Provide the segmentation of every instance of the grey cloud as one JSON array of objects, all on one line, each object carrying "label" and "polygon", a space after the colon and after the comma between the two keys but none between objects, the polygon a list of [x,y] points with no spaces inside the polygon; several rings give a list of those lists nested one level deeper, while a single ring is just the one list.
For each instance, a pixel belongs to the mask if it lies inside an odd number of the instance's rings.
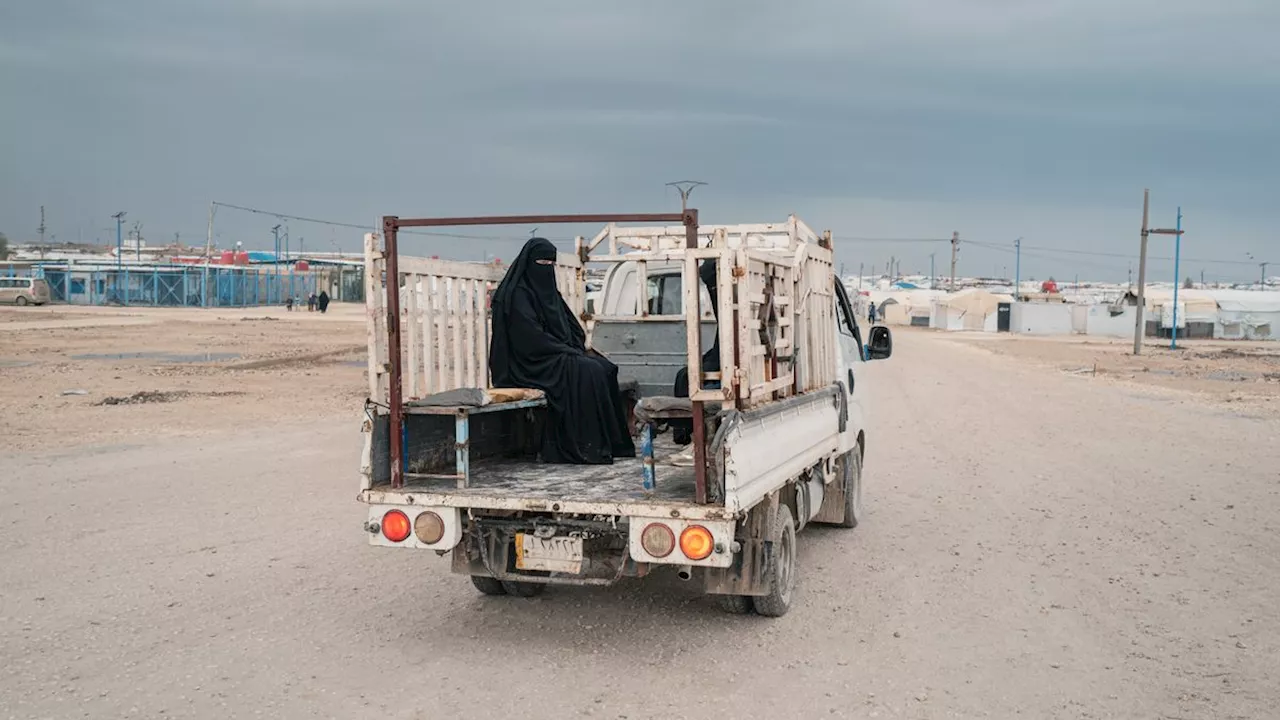
[{"label": "grey cloud", "polygon": [[[1132,228],[1119,225],[1145,185],[1190,207],[1230,254],[1264,247],[1269,205],[1279,183],[1280,7],[1271,2],[1044,0],[1039,2],[914,0],[843,2],[657,2],[584,6],[566,2],[419,3],[402,0],[243,0],[199,4],[136,0],[94,3],[50,0],[8,5],[0,14],[0,92],[26,111],[0,117],[7,143],[0,152],[0,230],[21,238],[42,203],[58,222],[90,232],[121,206],[159,228],[198,232],[211,198],[342,220],[370,221],[379,214],[666,208],[675,200],[661,183],[688,176],[713,182],[696,196],[715,220],[770,219],[804,207],[815,225],[894,236],[959,229],[993,237],[1038,236],[1038,244],[1101,249]],[[267,218],[219,216],[224,235],[264,236]],[[355,235],[314,228],[314,235],[355,245]],[[862,246],[861,252],[889,257],[884,247]]]}]

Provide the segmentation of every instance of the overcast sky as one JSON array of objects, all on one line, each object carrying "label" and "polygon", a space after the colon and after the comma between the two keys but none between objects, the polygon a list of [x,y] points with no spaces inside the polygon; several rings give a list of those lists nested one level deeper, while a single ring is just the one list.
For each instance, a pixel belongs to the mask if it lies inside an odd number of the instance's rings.
[{"label": "overcast sky", "polygon": [[[1143,186],[1153,189],[1153,225],[1173,226],[1178,203],[1185,212],[1184,273],[1243,280],[1259,273],[1249,256],[1280,262],[1280,221],[1273,212],[1280,185],[1280,2],[1265,0],[831,0],[820,2],[425,2],[421,0],[222,0],[218,2],[9,0],[0,5],[0,230],[16,241],[33,240],[42,204],[56,240],[115,239],[111,213],[125,209],[150,241],[203,242],[211,200],[305,216],[369,224],[381,215],[671,211],[679,200],[663,183],[688,177],[711,183],[693,194],[706,222],[771,222],[794,212],[816,228],[831,228],[848,271],[902,257],[904,271],[928,270],[931,251],[942,275],[950,257],[946,243],[867,242],[841,238],[948,238],[951,233],[1008,250],[961,244],[960,274],[1013,273],[1012,241],[1021,236],[1026,247],[1136,255]],[[1032,250],[1023,252],[1023,276],[1126,278],[1128,259]],[[220,209],[215,226],[220,246],[270,247],[273,218]],[[414,238],[406,251],[469,258],[512,255],[519,242]],[[359,248],[360,232],[292,221],[289,232],[310,247]],[[528,227],[469,232],[525,238]],[[1172,277],[1172,263],[1156,261],[1151,272]],[[540,234],[568,238],[572,229],[542,228]],[[1164,238],[1154,255],[1173,255]]]}]

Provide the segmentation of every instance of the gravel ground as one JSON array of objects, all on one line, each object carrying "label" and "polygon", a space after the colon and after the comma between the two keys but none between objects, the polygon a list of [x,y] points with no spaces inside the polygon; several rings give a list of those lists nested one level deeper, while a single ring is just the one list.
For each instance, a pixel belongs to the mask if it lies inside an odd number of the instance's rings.
[{"label": "gravel ground", "polygon": [[[900,332],[893,359],[875,365],[864,524],[854,531],[810,529],[801,535],[801,585],[794,610],[782,619],[726,616],[669,573],[610,589],[552,589],[537,599],[483,598],[433,554],[370,548],[361,529],[364,508],[357,504],[358,407],[315,406],[307,424],[273,421],[253,413],[191,435],[68,436],[60,444],[0,452],[0,718],[225,717],[436,718],[440,717],[763,718],[808,717],[1263,718],[1280,706],[1280,428],[1272,414],[1108,377],[1072,375],[929,333]],[[333,378],[334,392],[359,394],[359,371]],[[108,408],[119,413],[151,412],[142,405]]]}]

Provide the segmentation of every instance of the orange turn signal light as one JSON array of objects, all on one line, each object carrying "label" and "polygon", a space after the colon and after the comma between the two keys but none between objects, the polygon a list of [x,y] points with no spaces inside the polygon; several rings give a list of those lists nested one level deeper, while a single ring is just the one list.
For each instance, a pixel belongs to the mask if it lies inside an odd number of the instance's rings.
[{"label": "orange turn signal light", "polygon": [[382,518],[381,529],[385,538],[392,542],[401,542],[408,538],[412,530],[410,521],[405,513],[397,509],[393,509],[386,512]]},{"label": "orange turn signal light", "polygon": [[706,558],[714,551],[714,538],[708,529],[699,525],[690,525],[681,532],[679,543],[682,552],[688,559],[698,561]]}]

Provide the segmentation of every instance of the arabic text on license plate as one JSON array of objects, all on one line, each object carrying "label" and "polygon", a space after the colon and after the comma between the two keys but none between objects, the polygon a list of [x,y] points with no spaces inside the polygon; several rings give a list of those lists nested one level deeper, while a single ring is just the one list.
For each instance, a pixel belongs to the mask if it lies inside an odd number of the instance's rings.
[{"label": "arabic text on license plate", "polygon": [[540,538],[526,533],[517,533],[516,538],[516,568],[522,570],[534,570],[578,574],[582,571],[583,543],[582,538],[562,537]]}]

